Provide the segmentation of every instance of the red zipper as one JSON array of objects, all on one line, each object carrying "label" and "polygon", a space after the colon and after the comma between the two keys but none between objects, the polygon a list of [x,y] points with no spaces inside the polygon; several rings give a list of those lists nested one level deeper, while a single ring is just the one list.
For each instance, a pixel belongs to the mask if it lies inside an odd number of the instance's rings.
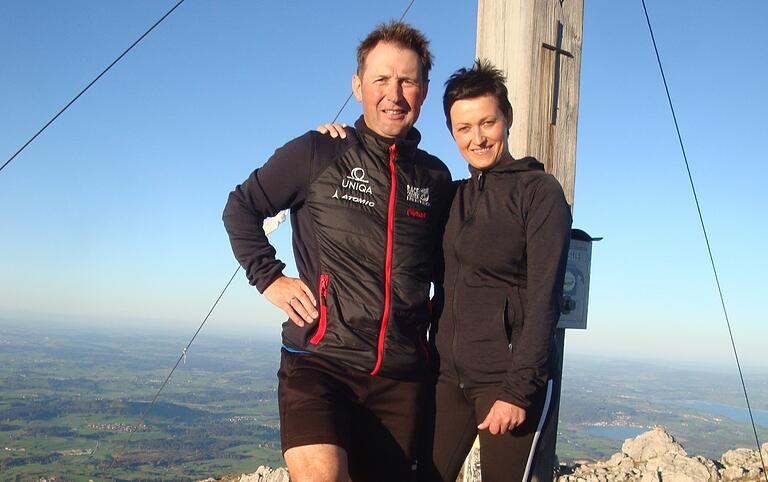
[{"label": "red zipper", "polygon": [[390,153],[389,163],[390,171],[390,183],[391,181],[387,221],[387,239],[385,265],[385,284],[384,288],[385,298],[378,342],[377,357],[377,362],[370,375],[376,375],[380,369],[382,364],[384,347],[384,340],[390,311],[391,299],[391,274],[393,247],[394,227],[394,214],[396,202],[396,170],[394,162],[397,154],[396,144],[394,144],[389,147]]},{"label": "red zipper", "polygon": [[309,342],[314,345],[318,344],[323,338],[325,334],[327,325],[327,290],[329,278],[329,274],[321,274],[319,281],[319,304],[320,318],[318,322],[317,330]]}]

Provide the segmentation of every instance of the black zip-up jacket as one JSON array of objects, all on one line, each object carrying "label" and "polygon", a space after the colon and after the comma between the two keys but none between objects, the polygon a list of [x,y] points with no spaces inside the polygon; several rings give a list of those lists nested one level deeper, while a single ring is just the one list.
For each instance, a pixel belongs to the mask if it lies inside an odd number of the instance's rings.
[{"label": "black zip-up jacket", "polygon": [[425,334],[429,319],[428,300],[430,283],[436,278],[435,264],[439,257],[442,229],[449,203],[451,184],[450,172],[440,160],[417,148],[421,135],[412,127],[407,138],[394,140],[380,137],[368,128],[361,117],[343,141],[312,131],[287,143],[229,195],[223,218],[236,257],[245,270],[250,283],[262,293],[286,266],[279,261],[262,228],[263,219],[290,207],[294,253],[300,277],[314,292],[318,301],[319,320],[300,328],[289,320],[283,324],[283,342],[288,346],[325,356],[373,374],[403,379],[419,378],[423,375],[426,363]]},{"label": "black zip-up jacket", "polygon": [[530,406],[534,393],[547,381],[549,357],[552,352],[554,327],[559,317],[562,288],[570,236],[571,214],[560,185],[554,177],[544,172],[543,164],[530,157],[519,159],[504,159],[491,169],[483,172],[470,168],[472,178],[459,182],[445,230],[443,246],[445,261],[445,300],[436,329],[436,345],[440,358],[439,375],[441,379],[466,387],[494,384],[500,386],[498,399],[526,408]]}]

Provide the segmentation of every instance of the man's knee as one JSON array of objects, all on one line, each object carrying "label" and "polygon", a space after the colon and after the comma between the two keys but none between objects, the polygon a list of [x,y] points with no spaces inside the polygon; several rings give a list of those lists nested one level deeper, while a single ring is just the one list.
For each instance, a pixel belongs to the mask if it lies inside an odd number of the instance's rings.
[{"label": "man's knee", "polygon": [[285,459],[292,482],[349,482],[347,464],[347,452],[339,446],[328,444],[314,444],[290,448],[284,454]]}]

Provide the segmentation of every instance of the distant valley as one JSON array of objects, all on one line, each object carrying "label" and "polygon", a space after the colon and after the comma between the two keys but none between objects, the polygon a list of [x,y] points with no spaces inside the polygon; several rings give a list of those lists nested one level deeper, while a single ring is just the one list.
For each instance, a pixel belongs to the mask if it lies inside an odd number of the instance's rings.
[{"label": "distant valley", "polygon": [[[189,334],[126,336],[0,325],[0,472],[3,480],[58,476],[70,481],[108,479],[185,480],[229,473],[255,472],[259,465],[281,466],[275,375],[279,358],[278,340],[225,339],[202,333],[142,425],[138,420],[187,343]],[[715,373],[625,361],[569,356],[566,364],[560,413],[558,455],[562,461],[605,457],[618,451],[623,441],[655,425],[665,425],[690,452],[714,458],[732,448],[754,446],[754,437],[745,418],[746,411],[736,371]],[[768,378],[765,373],[747,373],[747,381],[761,441],[768,439]]]}]

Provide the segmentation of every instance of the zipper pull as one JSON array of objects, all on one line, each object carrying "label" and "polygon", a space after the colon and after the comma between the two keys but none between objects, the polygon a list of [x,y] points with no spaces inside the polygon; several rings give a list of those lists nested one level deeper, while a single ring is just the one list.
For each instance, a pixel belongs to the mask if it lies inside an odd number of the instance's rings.
[{"label": "zipper pull", "polygon": [[320,278],[319,295],[323,300],[327,299],[328,274],[323,274]]},{"label": "zipper pull", "polygon": [[480,191],[483,191],[485,182],[485,176],[483,171],[481,171],[478,176],[478,186]]},{"label": "zipper pull", "polygon": [[395,160],[397,155],[397,148],[395,143],[394,143],[389,147],[390,155],[390,164],[394,163]]}]

